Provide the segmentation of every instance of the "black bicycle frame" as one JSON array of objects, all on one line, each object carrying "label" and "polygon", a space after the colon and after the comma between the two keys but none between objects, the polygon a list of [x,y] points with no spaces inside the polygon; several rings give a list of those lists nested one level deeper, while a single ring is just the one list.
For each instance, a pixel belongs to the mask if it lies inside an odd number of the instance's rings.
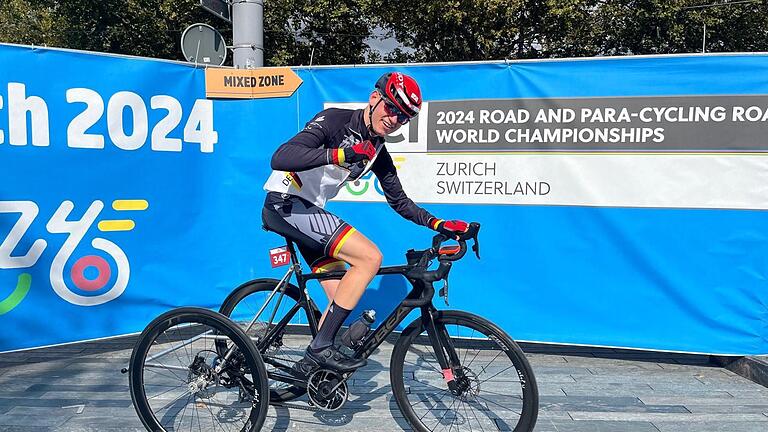
[{"label": "black bicycle frame", "polygon": [[[383,267],[378,271],[376,275],[385,275],[398,274],[403,275],[412,284],[412,289],[400,303],[380,325],[368,335],[361,345],[355,351],[353,357],[358,358],[368,358],[407,316],[416,308],[421,308],[421,316],[422,322],[428,334],[439,364],[444,371],[450,367],[445,354],[444,348],[448,348],[449,354],[452,350],[448,338],[436,328],[433,313],[437,310],[432,303],[434,292],[433,283],[417,278],[408,277],[409,273],[419,266],[427,264],[421,262],[413,264]],[[331,272],[303,274],[292,242],[288,240],[287,245],[291,254],[292,270],[295,274],[300,292],[300,300],[275,326],[270,329],[258,346],[261,351],[270,345],[278,332],[288,324],[296,312],[306,305],[306,310],[312,310],[312,301],[306,289],[306,282],[310,280],[317,280],[340,279],[347,271],[335,271]],[[313,337],[317,334],[318,324],[313,314],[308,314],[310,331]],[[305,384],[293,378],[281,374],[273,376],[273,378],[296,384]],[[290,279],[289,274],[286,275],[285,285]],[[455,354],[451,353],[450,357],[455,361]],[[449,382],[449,387],[453,387],[453,382]],[[445,270],[446,279],[449,270]],[[284,293],[281,293],[280,302]]]}]

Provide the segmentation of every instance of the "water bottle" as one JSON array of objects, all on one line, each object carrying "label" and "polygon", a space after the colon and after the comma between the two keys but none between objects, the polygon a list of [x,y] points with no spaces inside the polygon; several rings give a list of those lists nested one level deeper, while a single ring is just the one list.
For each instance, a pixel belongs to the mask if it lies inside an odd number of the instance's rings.
[{"label": "water bottle", "polygon": [[375,310],[367,310],[362,313],[360,318],[351,324],[347,331],[343,334],[341,339],[343,344],[350,349],[356,349],[361,343],[370,330],[371,326],[375,320]]}]

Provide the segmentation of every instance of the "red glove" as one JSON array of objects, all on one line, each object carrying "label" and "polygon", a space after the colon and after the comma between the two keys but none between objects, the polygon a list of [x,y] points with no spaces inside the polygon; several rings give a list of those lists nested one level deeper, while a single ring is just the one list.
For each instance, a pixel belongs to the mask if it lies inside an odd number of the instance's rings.
[{"label": "red glove", "polygon": [[463,233],[467,231],[469,226],[467,222],[460,220],[450,220],[446,221],[441,219],[433,218],[429,222],[429,226],[434,230],[446,235],[451,238],[456,238],[458,233],[459,234]]},{"label": "red glove", "polygon": [[337,149],[335,154],[333,162],[338,165],[346,163],[350,164],[365,160],[372,160],[376,153],[376,150],[373,144],[369,140],[360,142],[348,147]]}]

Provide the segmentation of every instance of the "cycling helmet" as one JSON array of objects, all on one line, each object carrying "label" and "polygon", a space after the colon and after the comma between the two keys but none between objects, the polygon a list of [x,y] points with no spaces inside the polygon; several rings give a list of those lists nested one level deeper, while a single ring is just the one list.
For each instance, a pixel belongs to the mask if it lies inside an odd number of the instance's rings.
[{"label": "cycling helmet", "polygon": [[395,107],[409,119],[415,117],[419,112],[422,103],[420,90],[416,81],[410,76],[397,72],[388,72],[381,76],[376,83],[375,87],[387,102]]}]

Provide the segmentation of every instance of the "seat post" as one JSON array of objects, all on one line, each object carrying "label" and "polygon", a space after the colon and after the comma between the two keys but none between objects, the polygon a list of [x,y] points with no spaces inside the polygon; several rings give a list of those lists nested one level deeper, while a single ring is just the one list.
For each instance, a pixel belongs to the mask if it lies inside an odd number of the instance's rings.
[{"label": "seat post", "polygon": [[293,241],[287,237],[284,237],[286,241],[286,244],[290,253],[292,262],[295,265],[299,263],[298,261],[298,257],[296,254],[295,247],[294,249]]}]

